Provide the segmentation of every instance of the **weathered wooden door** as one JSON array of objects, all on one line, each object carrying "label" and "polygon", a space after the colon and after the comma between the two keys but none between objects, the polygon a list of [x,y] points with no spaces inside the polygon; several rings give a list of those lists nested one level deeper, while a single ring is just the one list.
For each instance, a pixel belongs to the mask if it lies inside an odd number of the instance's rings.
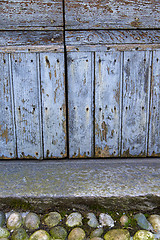
[{"label": "weathered wooden door", "polygon": [[160,23],[159,19],[160,11],[159,1],[146,1],[134,0],[126,1],[96,0],[67,0],[63,2],[59,0],[28,1],[12,1],[1,1],[0,34],[0,105],[1,109],[0,120],[0,158],[34,158],[38,159],[49,158],[68,158],[135,157],[160,156]]}]

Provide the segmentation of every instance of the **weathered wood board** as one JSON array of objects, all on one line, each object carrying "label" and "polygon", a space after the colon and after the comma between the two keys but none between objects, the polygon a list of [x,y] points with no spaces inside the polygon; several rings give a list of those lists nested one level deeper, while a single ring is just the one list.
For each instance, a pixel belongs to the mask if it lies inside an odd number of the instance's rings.
[{"label": "weathered wood board", "polygon": [[121,94],[122,72],[121,65],[122,67],[121,61],[122,57],[120,52],[97,52],[95,62],[95,157],[113,157],[120,156],[121,131],[121,125],[120,121],[121,117]]},{"label": "weathered wood board", "polygon": [[66,112],[65,91],[65,87],[64,64],[64,53],[41,53],[40,56],[41,80],[42,102],[43,129],[44,156],[44,158],[62,158],[67,156],[67,151],[66,120]]},{"label": "weathered wood board", "polygon": [[16,156],[16,147],[15,134],[15,130],[13,122],[14,116],[12,101],[12,92],[10,74],[9,54],[6,54],[0,53],[0,74],[1,72],[0,79],[0,158],[4,159],[7,158],[15,158]]},{"label": "weathered wood board", "polygon": [[16,133],[17,135],[17,146],[18,158],[42,158],[41,122],[40,113],[41,113],[40,102],[40,94],[39,86],[40,86],[38,73],[37,69],[38,69],[37,53],[17,53],[12,55],[12,66],[13,84],[15,104]]},{"label": "weathered wood board", "polygon": [[0,10],[1,14],[0,25],[0,29],[6,29],[4,30],[11,29],[15,30],[21,29],[25,29],[31,27],[38,27],[42,29],[44,28],[42,27],[51,27],[55,30],[63,26],[63,7],[62,0],[56,0],[52,1],[48,0],[34,1],[24,0],[26,1],[14,0],[3,0],[5,1],[1,1]]},{"label": "weathered wood board", "polygon": [[61,31],[19,31],[15,31],[9,30],[11,31],[0,31],[0,46],[18,46],[37,45],[41,46],[52,45],[62,45],[63,43],[63,32]]},{"label": "weathered wood board", "polygon": [[65,36],[65,41],[67,45],[67,46],[72,45],[78,46],[93,45],[93,46],[97,45],[101,47],[103,45],[124,44],[156,44],[160,43],[160,30],[89,30],[87,31],[66,31]]},{"label": "weathered wood board", "polygon": [[147,147],[148,125],[148,119],[149,103],[150,75],[151,59],[149,51],[138,51],[136,52],[124,52],[124,61],[123,84],[123,95],[122,118],[122,156],[128,157],[131,156],[147,156]]},{"label": "weathered wood board", "polygon": [[68,114],[69,120],[69,157],[74,158],[79,158],[92,157],[94,149],[93,148],[93,91],[94,91],[93,87],[94,65],[93,67],[94,59],[94,55],[91,53],[87,53],[81,52],[77,53],[73,52],[71,53],[67,53],[68,67],[68,106],[69,110]]},{"label": "weathered wood board", "polygon": [[160,50],[156,50],[158,51],[153,51],[153,68],[152,73],[151,92],[151,96],[150,115],[149,133],[149,137],[148,154],[150,156],[160,156]]},{"label": "weathered wood board", "polygon": [[154,0],[148,0],[144,1],[140,0],[121,0],[117,1],[107,0],[96,0],[98,1],[93,0],[87,1],[89,0],[65,0],[65,9],[66,29],[70,30],[75,29],[118,29],[150,29],[148,28],[155,29],[160,27],[159,17],[160,13],[160,5],[158,0],[152,1]]}]

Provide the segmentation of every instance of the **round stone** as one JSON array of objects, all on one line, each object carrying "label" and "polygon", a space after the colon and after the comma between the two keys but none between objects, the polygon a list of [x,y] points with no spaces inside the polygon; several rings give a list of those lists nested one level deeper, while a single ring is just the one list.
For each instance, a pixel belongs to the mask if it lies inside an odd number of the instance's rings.
[{"label": "round stone", "polygon": [[44,220],[44,224],[46,224],[49,228],[50,226],[50,228],[55,226],[58,225],[61,220],[61,215],[57,212],[50,212],[49,214],[45,215]]},{"label": "round stone", "polygon": [[103,238],[97,237],[93,237],[95,238],[91,238],[91,240],[103,240]]},{"label": "round stone", "polygon": [[0,213],[0,227],[3,227],[5,223],[6,219],[5,215],[1,210]]},{"label": "round stone", "polygon": [[39,230],[35,232],[30,236],[29,240],[51,240],[51,238],[49,234],[44,230]]},{"label": "round stone", "polygon": [[122,226],[125,226],[128,222],[129,220],[127,216],[126,215],[122,215],[121,219],[120,217],[120,222]]},{"label": "round stone", "polygon": [[101,237],[101,236],[103,233],[103,228],[97,228],[99,229],[95,229],[95,230],[91,232],[90,237],[90,238],[97,237]]},{"label": "round stone", "polygon": [[99,217],[99,221],[102,226],[105,226],[114,227],[114,221],[110,215],[103,213],[101,213]]},{"label": "round stone", "polygon": [[143,229],[148,230],[152,230],[153,232],[153,228],[149,221],[147,220],[144,214],[140,213],[139,213],[135,215],[134,218],[135,219],[136,219],[138,225]]},{"label": "round stone", "polygon": [[160,215],[151,215],[148,220],[149,220],[149,221],[153,227],[154,230],[156,231],[160,231]]},{"label": "round stone", "polygon": [[9,231],[7,229],[0,227],[0,239],[3,238],[8,238],[10,235]]},{"label": "round stone", "polygon": [[28,213],[26,217],[25,218],[24,224],[26,228],[31,229],[38,229],[39,228],[40,220],[39,216],[37,214],[33,213]]},{"label": "round stone", "polygon": [[107,232],[104,236],[104,239],[107,240],[130,240],[130,232],[129,234],[128,230],[120,229],[113,229],[115,230],[111,230]]},{"label": "round stone", "polygon": [[74,212],[75,213],[71,213],[67,218],[66,224],[68,227],[81,226],[82,224],[82,215],[80,213]]},{"label": "round stone", "polygon": [[28,240],[28,236],[25,230],[26,229],[20,228],[19,228],[15,230],[14,231],[11,237],[12,240]]},{"label": "round stone", "polygon": [[68,240],[84,240],[85,238],[85,233],[83,229],[79,228],[75,228],[69,233],[68,238]]},{"label": "round stone", "polygon": [[22,224],[22,218],[20,214],[21,213],[15,212],[14,213],[10,213],[12,214],[8,217],[7,222],[7,228],[11,230],[14,229],[19,228]]},{"label": "round stone", "polygon": [[94,213],[88,213],[87,216],[88,220],[89,218],[88,225],[91,227],[96,228],[99,224],[96,217]]},{"label": "round stone", "polygon": [[53,239],[58,239],[65,240],[67,236],[67,232],[66,229],[60,226],[55,226],[57,227],[53,227],[50,231],[50,234]]},{"label": "round stone", "polygon": [[155,239],[153,234],[150,232],[146,230],[140,230],[138,231],[137,231],[133,237],[133,240],[154,240]]}]

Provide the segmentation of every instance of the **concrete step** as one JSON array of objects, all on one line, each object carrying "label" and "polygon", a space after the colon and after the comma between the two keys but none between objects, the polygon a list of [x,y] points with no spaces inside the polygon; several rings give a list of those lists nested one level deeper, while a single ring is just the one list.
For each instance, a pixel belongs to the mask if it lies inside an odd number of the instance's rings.
[{"label": "concrete step", "polygon": [[67,160],[39,161],[1,161],[0,164],[0,202],[4,204],[5,200],[9,198],[29,199],[33,203],[32,199],[39,199],[41,201],[45,199],[49,202],[53,204],[53,198],[55,203],[67,199],[66,202],[68,204],[72,202],[85,202],[97,199],[104,205],[109,205],[122,207],[122,205],[129,208],[135,204],[147,209],[157,208],[160,204],[160,159],[156,158],[136,159],[117,159]]}]

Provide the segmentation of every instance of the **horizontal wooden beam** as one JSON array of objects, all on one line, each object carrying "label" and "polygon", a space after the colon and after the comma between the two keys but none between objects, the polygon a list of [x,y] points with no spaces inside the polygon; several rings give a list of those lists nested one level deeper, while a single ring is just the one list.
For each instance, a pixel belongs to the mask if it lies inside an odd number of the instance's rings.
[{"label": "horizontal wooden beam", "polygon": [[160,11],[160,6],[159,1],[147,0],[148,1],[134,0],[121,0],[117,1],[107,0],[96,0],[98,1],[92,0],[65,0],[65,9],[66,17],[65,15],[66,23],[66,29],[109,29],[149,29],[160,28],[160,23],[159,19]]}]

